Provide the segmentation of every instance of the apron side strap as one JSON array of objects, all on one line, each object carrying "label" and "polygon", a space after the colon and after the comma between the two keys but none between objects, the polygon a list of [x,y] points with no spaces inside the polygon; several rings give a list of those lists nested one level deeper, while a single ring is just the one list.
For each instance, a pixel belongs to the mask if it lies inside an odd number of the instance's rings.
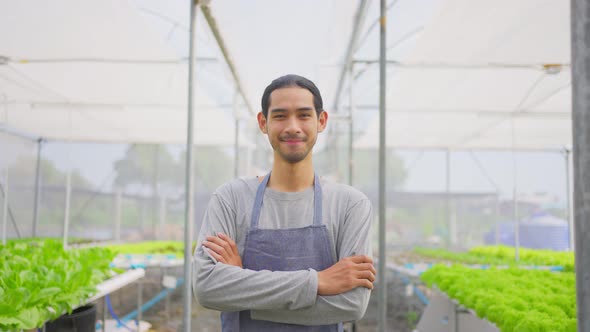
[{"label": "apron side strap", "polygon": [[258,186],[254,203],[252,212],[251,221],[251,226],[250,224],[251,229],[258,229],[258,225],[262,204],[264,193],[270,177],[270,171]]},{"label": "apron side strap", "polygon": [[322,192],[320,183],[319,178],[316,173],[315,175],[314,173],[314,220],[313,222],[314,226],[321,226],[322,224]]}]

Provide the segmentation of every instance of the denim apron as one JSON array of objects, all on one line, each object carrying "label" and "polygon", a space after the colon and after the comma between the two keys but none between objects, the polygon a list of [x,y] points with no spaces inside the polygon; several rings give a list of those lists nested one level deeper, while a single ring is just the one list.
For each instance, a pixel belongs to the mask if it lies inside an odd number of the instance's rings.
[{"label": "denim apron", "polygon": [[[322,192],[318,176],[314,175],[314,219],[312,225],[300,228],[280,229],[259,229],[258,225],[264,193],[270,177],[270,172],[259,185],[253,207],[250,229],[246,237],[243,258],[243,268],[254,270],[291,271],[313,269],[317,271],[321,271],[331,266],[335,263],[331,253],[330,240],[326,226],[322,224]],[[250,310],[235,312],[221,312],[222,332],[260,331],[277,332],[337,332],[342,331],[342,323],[317,326],[308,326],[280,323],[251,319]]]}]

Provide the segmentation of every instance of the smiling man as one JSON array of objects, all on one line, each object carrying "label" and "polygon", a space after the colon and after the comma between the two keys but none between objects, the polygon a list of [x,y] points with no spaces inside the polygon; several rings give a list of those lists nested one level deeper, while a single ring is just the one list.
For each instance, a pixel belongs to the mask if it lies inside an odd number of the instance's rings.
[{"label": "smiling man", "polygon": [[274,80],[264,91],[261,104],[262,110],[257,116],[260,130],[267,135],[274,152],[273,168],[266,176],[232,180],[214,191],[205,214],[194,257],[194,272],[193,287],[198,301],[205,307],[221,311],[222,331],[342,331],[342,322],[360,319],[364,315],[376,274],[370,254],[370,226],[372,219],[372,207],[366,196],[352,187],[322,180],[313,170],[312,151],[318,136],[326,127],[328,119],[319,90],[311,80],[295,75],[286,75]]}]

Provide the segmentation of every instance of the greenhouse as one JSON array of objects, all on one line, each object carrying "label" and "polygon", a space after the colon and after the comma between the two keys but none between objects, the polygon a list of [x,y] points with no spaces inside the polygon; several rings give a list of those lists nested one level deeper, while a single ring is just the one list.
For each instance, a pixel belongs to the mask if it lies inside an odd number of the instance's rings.
[{"label": "greenhouse", "polygon": [[[37,1],[0,1],[0,331],[275,331],[279,326],[290,331],[590,332],[590,138],[589,100],[590,78],[590,0],[320,0],[287,1],[169,0],[73,0]],[[308,89],[318,116],[309,190],[312,205],[281,217],[287,220],[313,214],[312,230],[324,222],[328,241],[284,235],[292,229],[265,230],[262,198],[271,194],[286,202],[300,192],[274,192],[277,160],[289,165],[278,146],[306,143],[272,139],[271,122],[277,119],[267,116],[263,93],[272,81],[290,73],[308,78],[320,89],[324,112],[318,110],[315,92],[299,83],[276,88],[267,98],[272,102],[276,91]],[[257,183],[243,219],[251,223],[235,242],[240,271],[252,276],[234,283],[204,270],[199,255],[204,255],[219,272],[239,269],[215,255],[210,225],[230,183]],[[376,272],[356,278],[372,286],[354,286],[332,293],[325,292],[325,271],[361,256],[363,252],[342,250],[348,241],[358,246],[363,240]],[[330,194],[338,184],[367,200],[366,233],[350,224],[363,222],[340,208]],[[297,295],[270,282],[249,282],[269,275],[288,277],[309,274],[314,293],[302,308],[303,286]],[[302,247],[300,255],[277,264],[245,257],[244,251],[257,252],[257,245],[281,248]],[[229,205],[223,212],[234,217],[228,235],[242,225],[241,212]],[[268,297],[241,305],[249,297],[233,292],[240,288]],[[319,248],[331,259],[325,270],[315,267]],[[297,106],[295,122],[302,123],[307,108]],[[255,232],[274,235],[256,245]],[[236,196],[235,206],[247,205],[250,198]],[[234,311],[239,319],[233,329],[228,325]],[[227,305],[216,294],[237,300]],[[292,114],[280,107],[270,112]]]}]

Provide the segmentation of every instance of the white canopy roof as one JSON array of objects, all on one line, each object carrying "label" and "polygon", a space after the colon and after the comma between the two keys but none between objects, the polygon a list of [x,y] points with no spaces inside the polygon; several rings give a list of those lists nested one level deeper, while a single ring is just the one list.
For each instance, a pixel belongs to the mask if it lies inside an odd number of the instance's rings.
[{"label": "white canopy roof", "polygon": [[[82,141],[112,142],[181,143],[186,141],[188,78],[188,66],[185,57],[181,56],[156,33],[139,9],[124,1],[91,1],[62,0],[49,2],[23,1],[0,1],[0,55],[4,57],[0,65],[0,96],[3,106],[0,110],[0,124],[9,128],[48,139]],[[231,105],[224,106],[210,96],[208,89],[224,79],[222,59],[209,58],[198,62],[198,84],[195,88],[195,145],[234,145],[234,121],[231,115]],[[210,46],[199,45],[204,49]]]},{"label": "white canopy roof", "polygon": [[[489,1],[477,0],[399,0],[389,10],[388,31],[389,59],[397,61],[388,68],[387,125],[387,144],[391,147],[434,148],[556,149],[571,144],[571,99],[569,2],[550,0]],[[60,0],[49,3],[26,0],[0,2],[0,64],[0,126],[50,139],[110,142],[184,142],[186,128],[188,8],[185,1]],[[322,91],[327,109],[331,106],[358,5],[356,0],[278,2],[270,0],[235,2],[212,0],[210,7],[255,112],[264,86],[279,75],[290,73],[306,75],[316,82]],[[195,143],[200,144],[228,145],[234,142],[231,108],[234,87],[215,41],[203,17],[198,16],[197,60]],[[366,37],[354,58],[374,60],[378,53],[377,2],[373,0],[360,34]],[[378,108],[378,82],[377,65],[373,64],[356,80],[357,104]],[[378,146],[378,120],[375,116],[355,144],[359,148],[373,148]]]},{"label": "white canopy roof", "polygon": [[[571,144],[571,95],[569,2],[548,0],[491,1],[447,0],[433,20],[427,23],[417,38],[415,47],[407,57],[397,58],[399,63],[389,66],[387,105],[387,145],[391,147],[448,148],[456,149],[475,148],[558,149]],[[378,118],[369,126],[365,136],[356,142],[356,147],[378,147]]]}]

